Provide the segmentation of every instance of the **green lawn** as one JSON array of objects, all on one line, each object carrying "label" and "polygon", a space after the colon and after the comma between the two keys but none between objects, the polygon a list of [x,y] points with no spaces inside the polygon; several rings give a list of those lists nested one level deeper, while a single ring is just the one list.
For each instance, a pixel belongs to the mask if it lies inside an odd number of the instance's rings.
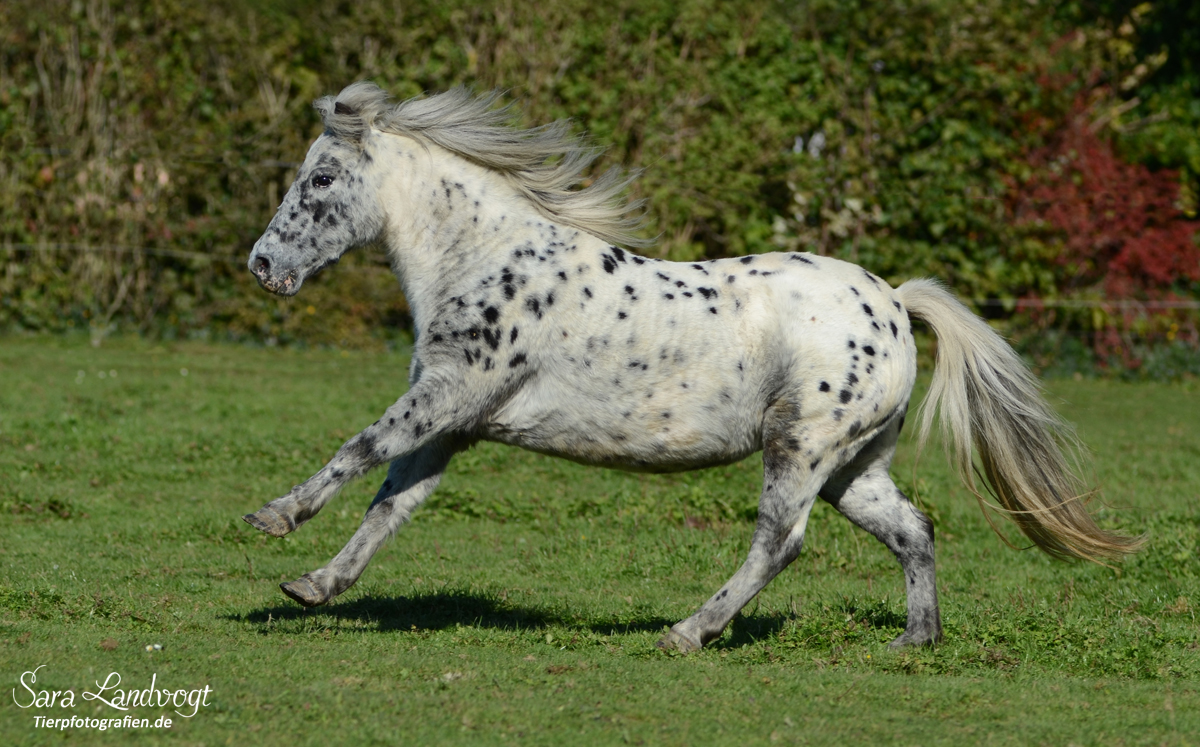
[{"label": "green lawn", "polygon": [[[1118,569],[1053,562],[1034,551],[1010,550],[992,533],[972,497],[953,480],[938,448],[928,450],[915,473],[912,443],[904,442],[893,469],[898,481],[935,520],[945,642],[937,648],[893,653],[885,645],[904,625],[903,579],[887,550],[821,503],[814,510],[805,551],[710,648],[690,656],[666,655],[653,647],[663,628],[688,615],[736,569],[747,550],[761,470],[756,460],[690,475],[644,476],[602,471],[488,444],[458,458],[432,500],[375,560],[358,585],[327,607],[305,611],[282,596],[276,585],[324,564],[352,534],[383,472],[355,484],[305,527],[282,541],[260,535],[239,519],[310,475],[351,435],[374,420],[405,389],[405,356],[115,341],[95,350],[81,340],[1,338],[0,348],[0,744],[109,743],[119,739],[192,744],[788,744],[1190,744],[1200,738],[1200,579],[1200,385],[1057,380],[1048,389],[1095,454],[1095,470],[1108,502],[1102,523],[1151,536],[1147,549]],[[35,729],[34,716],[123,716],[81,695],[116,671],[124,688],[211,689],[208,704],[189,720],[157,706],[130,711],[137,718],[171,717],[172,728],[111,732]],[[20,708],[32,698],[19,678],[42,664],[34,690],[75,690],[72,708]]]}]

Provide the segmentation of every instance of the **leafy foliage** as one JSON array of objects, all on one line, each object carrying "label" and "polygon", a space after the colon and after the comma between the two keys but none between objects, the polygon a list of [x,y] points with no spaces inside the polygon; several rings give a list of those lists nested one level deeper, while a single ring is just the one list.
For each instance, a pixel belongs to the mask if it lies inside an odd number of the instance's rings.
[{"label": "leafy foliage", "polygon": [[[1153,338],[1168,342],[1187,342],[1194,349],[1200,341],[1195,315],[1172,309],[1170,303],[1200,296],[1200,235],[1194,222],[1186,220],[1179,207],[1177,174],[1168,170],[1152,172],[1143,165],[1121,162],[1110,145],[1098,136],[1085,107],[1077,103],[1075,117],[1050,145],[1032,152],[1029,159],[1039,175],[1017,190],[1015,213],[1020,222],[1030,227],[1032,237],[1042,228],[1047,239],[1060,247],[1054,254],[1055,292],[1069,298],[1082,296],[1116,301],[1097,323],[1089,324],[1097,355],[1118,361],[1124,369],[1142,366],[1131,340]],[[1147,315],[1145,307],[1130,300],[1149,303],[1154,310]],[[1094,310],[1082,309],[1094,317]]]},{"label": "leafy foliage", "polygon": [[[118,325],[166,337],[206,335],[340,345],[376,345],[403,332],[407,308],[379,252],[360,252],[314,282],[296,301],[271,298],[257,290],[243,265],[248,248],[268,221],[319,123],[307,103],[356,79],[373,79],[401,98],[456,85],[506,89],[531,125],[569,116],[608,152],[599,164],[645,169],[633,197],[646,197],[656,253],[680,260],[802,248],[862,262],[894,283],[920,274],[944,278],[966,299],[1053,297],[1072,292],[1063,243],[1014,222],[1012,190],[1026,183],[1048,185],[1049,153],[1079,115],[1071,106],[1096,71],[1134,81],[1120,96],[1138,94],[1157,57],[1137,46],[1145,23],[1114,31],[1115,22],[1018,0],[781,3],[770,0],[593,3],[563,0],[548,4],[387,2],[193,3],[165,0],[134,4],[17,0],[0,7],[0,249],[7,261],[0,283],[0,323],[9,328],[57,330],[88,327],[97,341]],[[1196,139],[1171,118],[1129,127],[1135,106],[1110,119],[1103,137],[1118,134],[1118,154],[1180,170],[1183,185],[1200,165]],[[1195,108],[1195,97],[1181,88],[1152,94],[1175,115]],[[1137,223],[1133,217],[1117,220],[1124,231]]]}]

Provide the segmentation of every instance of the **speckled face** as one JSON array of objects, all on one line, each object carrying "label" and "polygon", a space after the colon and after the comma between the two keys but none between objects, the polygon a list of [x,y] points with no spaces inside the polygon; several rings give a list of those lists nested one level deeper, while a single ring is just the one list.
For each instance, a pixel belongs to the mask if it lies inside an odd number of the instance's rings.
[{"label": "speckled face", "polygon": [[249,268],[263,288],[278,295],[289,296],[296,294],[306,278],[337,262],[346,251],[373,241],[382,226],[383,214],[374,193],[373,180],[366,177],[373,160],[367,148],[360,148],[323,134],[311,147],[297,177],[264,234],[256,243],[250,257]]}]

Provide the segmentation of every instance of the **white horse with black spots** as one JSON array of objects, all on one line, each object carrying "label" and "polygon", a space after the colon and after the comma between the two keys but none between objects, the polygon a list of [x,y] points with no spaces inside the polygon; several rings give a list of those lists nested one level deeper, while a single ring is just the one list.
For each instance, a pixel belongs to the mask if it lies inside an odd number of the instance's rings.
[{"label": "white horse with black spots", "polygon": [[1036,382],[1011,349],[981,320],[931,280],[912,280],[895,289],[857,265],[806,253],[770,254],[694,263],[676,263],[638,256],[616,245],[638,246],[621,194],[629,181],[611,171],[586,188],[574,189],[597,152],[578,143],[563,123],[518,130],[492,94],[480,97],[458,90],[395,104],[375,85],[360,82],[315,103],[325,123],[272,222],[253,250],[248,265],[263,288],[283,296],[297,293],[306,279],[357,246],[377,242],[387,250],[413,314],[415,339],[409,390],[308,480],[244,519],[271,536],[284,536],[315,515],[348,481],[390,461],[389,472],[353,538],[329,564],[281,587],[288,596],[306,606],[325,604],[357,581],[373,555],[435,488],[452,455],[484,439],[596,465],[640,471],[678,471],[734,462],[761,449],[765,472],[756,529],[745,564],[693,615],[674,626],[658,645],[689,652],[720,636],[734,615],[799,554],[813,502],[819,497],[885,544],[899,559],[906,581],[908,625],[893,646],[933,643],[940,637],[932,524],[896,487],[888,473],[917,372],[910,317],[926,321],[939,338],[938,361],[922,422],[922,437],[940,408],[958,472],[977,497],[972,446],[997,501],[1033,542],[1055,556],[1105,560],[1135,550],[1138,540],[1100,530],[1082,505],[1085,492],[1070,466],[1073,436],[1041,398]]}]

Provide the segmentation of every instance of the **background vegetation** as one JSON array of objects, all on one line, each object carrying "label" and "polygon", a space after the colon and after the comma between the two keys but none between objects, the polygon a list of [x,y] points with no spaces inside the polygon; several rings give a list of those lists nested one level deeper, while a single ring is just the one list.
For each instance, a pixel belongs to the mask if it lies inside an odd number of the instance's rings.
[{"label": "background vegetation", "polygon": [[[891,653],[885,646],[904,626],[904,578],[887,549],[820,502],[813,511],[803,553],[706,650],[682,658],[653,648],[664,627],[692,613],[745,559],[762,475],[759,459],[687,475],[634,475],[585,467],[487,443],[455,459],[435,497],[376,557],[358,584],[328,607],[305,611],[283,597],[276,584],[326,563],[352,534],[384,473],[356,482],[309,523],[285,539],[269,539],[239,519],[318,469],[344,439],[369,423],[400,394],[407,359],[401,354],[113,340],[97,350],[81,339],[44,338],[0,345],[0,675],[0,741],[4,744],[447,744],[967,744],[1186,745],[1200,732],[1200,565],[1200,382],[1054,381],[1052,395],[1095,454],[1096,477],[1111,505],[1098,513],[1105,527],[1148,533],[1148,547],[1118,568],[1059,562],[1003,546],[934,445],[917,465],[910,440],[903,439],[893,475],[935,521],[945,641],[936,648]],[[39,731],[33,716],[101,715],[77,693],[115,670],[126,687],[212,687],[211,706],[167,731]],[[77,692],[75,708],[19,709],[9,698],[20,674],[42,664],[38,685]],[[135,717],[173,716],[152,708],[134,710]]]},{"label": "background vegetation", "polygon": [[1108,364],[1167,375],[1200,371],[1200,248],[1196,245],[1200,133],[1195,5],[1182,0],[1083,0],[1076,4],[1002,0],[851,1],[565,0],[534,5],[501,0],[299,2],[12,0],[0,10],[0,326],[24,330],[88,329],[97,341],[118,327],[169,338],[194,336],[355,346],[376,345],[403,335],[407,308],[379,252],[362,251],[291,301],[270,298],[255,288],[243,262],[320,126],[309,102],[362,77],[378,81],[400,98],[457,85],[506,89],[529,125],[567,116],[609,151],[603,163],[646,170],[633,195],[649,198],[648,234],[661,237],[651,252],[678,260],[804,248],[862,263],[895,282],[920,274],[941,277],[1024,342],[1041,365]]},{"label": "background vegetation", "polygon": [[[1195,5],[1182,0],[835,2],[617,0],[609,3],[421,2],[7,0],[0,12],[0,328],[79,333],[0,343],[0,669],[8,678],[44,662],[47,687],[80,687],[109,672],[214,689],[215,707],[168,733],[123,734],[142,741],[327,743],[332,729],[354,742],[917,743],[1187,744],[1200,731],[1196,607],[1200,602],[1200,431],[1198,331],[1200,150]],[[379,252],[361,251],[287,301],[259,292],[243,264],[320,125],[309,102],[364,77],[404,97],[459,84],[506,89],[528,125],[565,117],[609,150],[602,164],[645,169],[633,196],[648,198],[652,252],[678,260],[800,247],[861,262],[895,282],[920,273],[943,277],[1022,344],[1037,366],[1066,372],[1104,366],[1175,383],[1054,380],[1051,388],[1096,455],[1096,476],[1113,505],[1100,513],[1104,526],[1150,534],[1147,549],[1117,569],[1061,563],[1003,547],[933,447],[917,469],[910,442],[903,443],[894,476],[935,521],[947,642],[934,650],[887,651],[903,623],[903,579],[887,551],[822,505],[815,508],[805,552],[710,649],[686,658],[659,654],[652,643],[727,578],[746,553],[761,473],[756,460],[682,477],[603,472],[487,444],[458,458],[433,499],[337,604],[305,613],[281,598],[275,584],[325,563],[356,527],[374,482],[361,480],[303,530],[282,541],[258,535],[237,519],[307,475],[402,392],[407,308]],[[87,742],[91,734],[34,731],[30,711],[0,707],[0,743]],[[182,338],[251,340],[289,345],[273,352]]]}]

